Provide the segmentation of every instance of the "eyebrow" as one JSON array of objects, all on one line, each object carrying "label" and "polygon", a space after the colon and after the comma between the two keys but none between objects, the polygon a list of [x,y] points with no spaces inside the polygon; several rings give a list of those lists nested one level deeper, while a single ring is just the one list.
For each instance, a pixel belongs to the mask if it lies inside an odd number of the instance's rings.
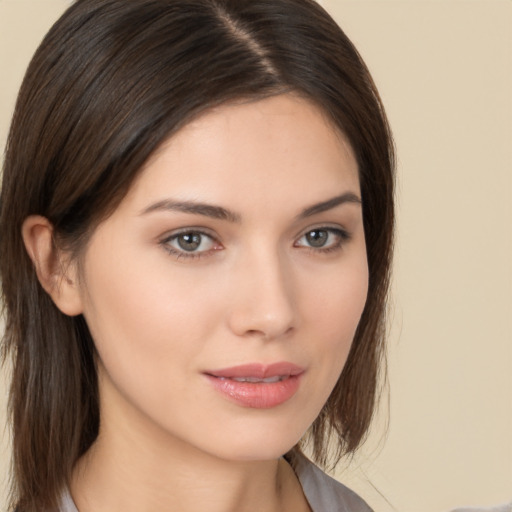
[{"label": "eyebrow", "polygon": [[[205,203],[192,201],[177,201],[170,199],[166,199],[157,202],[142,210],[141,216],[156,211],[174,211],[199,215],[221,220],[237,223],[241,223],[241,215],[222,207]],[[327,211],[345,203],[350,203],[361,204],[361,199],[355,194],[350,191],[322,202],[312,205],[304,209],[296,218],[302,219]]]},{"label": "eyebrow", "polygon": [[199,202],[189,201],[177,201],[170,199],[166,199],[153,204],[146,208],[141,213],[141,215],[157,211],[174,211],[204,216],[216,219],[224,220],[236,223],[238,223],[242,220],[240,215],[222,207]]},{"label": "eyebrow", "polygon": [[302,219],[327,211],[345,203],[362,204],[361,199],[355,194],[351,192],[348,192],[322,202],[313,205],[306,208],[299,214],[298,219]]}]

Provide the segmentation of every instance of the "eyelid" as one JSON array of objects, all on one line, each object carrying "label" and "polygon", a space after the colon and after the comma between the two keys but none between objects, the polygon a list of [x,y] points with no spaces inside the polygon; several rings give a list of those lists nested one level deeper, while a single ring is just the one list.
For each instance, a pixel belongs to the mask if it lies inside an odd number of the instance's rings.
[{"label": "eyelid", "polygon": [[[209,256],[220,250],[224,249],[218,235],[208,228],[191,226],[176,229],[160,237],[159,244],[170,254],[179,259],[191,259]],[[311,251],[315,253],[326,253],[341,250],[344,245],[350,240],[352,236],[350,232],[338,224],[332,225],[319,224],[319,225],[310,226],[304,230],[295,238],[294,247]],[[197,251],[191,251],[181,250],[169,244],[181,235],[191,233],[200,235],[210,239],[215,246],[207,250]],[[313,231],[325,231],[332,235],[338,237],[338,240],[330,243],[326,246],[322,246],[316,247],[311,245],[299,243],[299,241]]]},{"label": "eyelid", "polygon": [[174,229],[167,232],[160,237],[161,241],[168,240],[176,237],[182,234],[192,233],[196,233],[207,236],[216,240],[220,240],[217,234],[209,228],[196,226],[186,226],[186,227]]},{"label": "eyelid", "polygon": [[[178,259],[193,259],[208,256],[219,250],[223,249],[222,244],[219,239],[219,237],[208,228],[191,226],[177,229],[167,233],[160,238],[159,243],[164,249],[167,252]],[[197,234],[203,237],[206,237],[212,240],[214,247],[210,249],[202,251],[187,251],[178,249],[170,245],[170,242],[182,235],[192,233]]]},{"label": "eyelid", "polygon": [[[299,248],[321,253],[330,252],[342,248],[352,237],[351,233],[346,229],[338,225],[324,225],[311,226],[301,232],[301,234],[295,239],[294,246]],[[313,231],[325,231],[331,234],[333,234],[339,237],[339,241],[324,247],[323,246],[317,247],[304,244],[305,245],[297,244],[300,240]]]},{"label": "eyelid", "polygon": [[304,236],[312,231],[319,230],[323,230],[332,232],[336,232],[344,236],[348,237],[352,236],[350,231],[346,228],[338,223],[318,223],[309,226],[304,229],[301,229],[299,233],[297,234],[295,238],[298,239]]}]

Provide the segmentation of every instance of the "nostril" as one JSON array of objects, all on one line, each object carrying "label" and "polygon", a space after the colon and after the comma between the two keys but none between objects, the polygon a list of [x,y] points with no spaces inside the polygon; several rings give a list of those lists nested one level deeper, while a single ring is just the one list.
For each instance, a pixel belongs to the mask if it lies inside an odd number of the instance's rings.
[{"label": "nostril", "polygon": [[266,330],[254,329],[250,329],[245,332],[246,337],[262,338],[265,341],[269,341],[278,338],[286,337],[290,335],[294,331],[294,327],[290,326],[282,330],[272,330],[268,329]]}]

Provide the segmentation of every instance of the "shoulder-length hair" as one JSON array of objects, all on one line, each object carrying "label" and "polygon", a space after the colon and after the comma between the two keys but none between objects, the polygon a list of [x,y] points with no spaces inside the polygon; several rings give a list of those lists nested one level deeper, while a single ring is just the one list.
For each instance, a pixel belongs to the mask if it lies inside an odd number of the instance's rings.
[{"label": "shoulder-length hair", "polygon": [[10,397],[10,418],[13,435],[13,462],[11,504],[21,511],[52,509],[78,458],[88,450],[98,434],[99,412],[94,343],[82,316],[68,317],[60,312],[40,285],[22,241],[21,226],[29,214],[46,216],[54,227],[54,243],[79,257],[95,227],[118,206],[146,161],[162,143],[194,117],[211,108],[235,100],[255,100],[291,91],[315,103],[349,140],[358,161],[369,271],[368,299],[346,365],[326,405],[309,431],[316,461],[327,463],[327,445],[333,433],[339,449],[335,456],[355,451],[368,430],[377,396],[385,330],[385,314],[393,236],[393,145],[384,110],[369,72],[353,45],[328,14],[312,0],[78,0],[69,8],[48,33],[31,61],[19,94],[6,149],[0,213],[0,271],[5,312],[4,356],[12,355],[13,364]]}]

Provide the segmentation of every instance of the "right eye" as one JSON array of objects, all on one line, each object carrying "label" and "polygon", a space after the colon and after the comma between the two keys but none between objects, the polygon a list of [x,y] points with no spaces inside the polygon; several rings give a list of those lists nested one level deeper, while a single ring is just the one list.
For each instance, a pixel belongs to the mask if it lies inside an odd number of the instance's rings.
[{"label": "right eye", "polygon": [[213,250],[218,250],[223,247],[214,239],[209,235],[203,232],[194,230],[188,230],[173,234],[172,234],[163,240],[162,244],[167,251],[176,256],[181,258],[186,257],[200,257]]}]

